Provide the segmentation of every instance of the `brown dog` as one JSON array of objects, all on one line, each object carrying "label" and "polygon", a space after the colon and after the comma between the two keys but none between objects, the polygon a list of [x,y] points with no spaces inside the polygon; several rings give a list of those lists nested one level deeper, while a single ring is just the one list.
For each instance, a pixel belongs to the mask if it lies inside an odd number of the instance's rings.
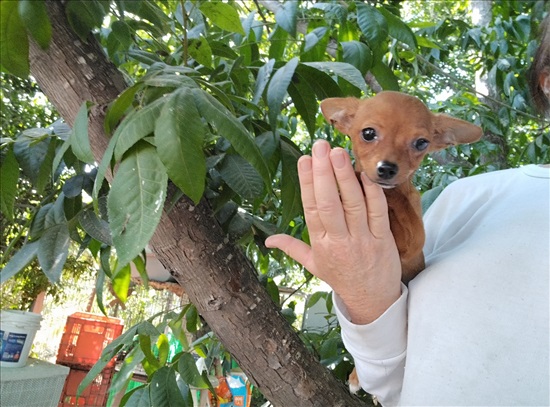
[{"label": "brown dog", "polygon": [[417,98],[400,92],[384,91],[369,99],[343,98],[331,98],[321,101],[321,109],[324,117],[340,131],[351,138],[355,162],[355,169],[358,173],[364,172],[371,181],[383,187],[388,202],[390,225],[398,248],[402,266],[402,281],[406,284],[424,268],[424,259],[422,251],[425,238],[422,217],[420,194],[411,182],[411,178],[427,153],[443,149],[451,145],[471,143],[479,140],[483,134],[481,128],[465,121],[441,114],[434,114]]},{"label": "brown dog", "polygon": [[[420,195],[410,180],[427,153],[443,149],[451,145],[471,143],[479,140],[482,135],[482,128],[465,121],[441,114],[433,114],[418,98],[398,92],[384,91],[369,99],[360,100],[355,98],[331,98],[321,101],[321,109],[324,117],[340,131],[351,138],[357,173],[364,172],[371,181],[383,187],[388,204],[390,227],[398,249],[402,267],[402,281],[406,284],[424,269],[423,245],[425,240]],[[349,378],[350,390],[355,392],[360,388],[355,368]]]}]

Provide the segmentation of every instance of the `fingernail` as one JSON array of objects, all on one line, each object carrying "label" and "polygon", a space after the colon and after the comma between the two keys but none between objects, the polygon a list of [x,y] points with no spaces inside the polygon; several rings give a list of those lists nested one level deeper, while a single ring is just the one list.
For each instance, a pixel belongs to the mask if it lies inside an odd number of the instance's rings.
[{"label": "fingernail", "polygon": [[313,151],[314,155],[318,158],[324,158],[328,155],[330,148],[329,144],[325,141],[317,141],[313,146]]},{"label": "fingernail", "polygon": [[345,154],[344,150],[340,149],[336,149],[331,151],[330,156],[331,161],[334,167],[340,169],[344,167],[346,163]]}]

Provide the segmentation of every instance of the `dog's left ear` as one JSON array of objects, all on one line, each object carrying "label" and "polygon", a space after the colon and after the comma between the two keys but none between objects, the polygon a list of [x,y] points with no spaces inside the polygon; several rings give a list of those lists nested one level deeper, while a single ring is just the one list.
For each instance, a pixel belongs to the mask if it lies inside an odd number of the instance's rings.
[{"label": "dog's left ear", "polygon": [[322,113],[326,120],[333,125],[337,129],[344,134],[349,135],[350,126],[355,116],[355,114],[359,105],[359,99],[351,97],[345,98],[329,98],[322,101],[320,105]]},{"label": "dog's left ear", "polygon": [[434,138],[429,149],[434,151],[443,149],[451,145],[464,144],[472,143],[478,141],[481,137],[483,133],[481,127],[465,121],[442,114],[434,114],[433,118],[434,132]]}]

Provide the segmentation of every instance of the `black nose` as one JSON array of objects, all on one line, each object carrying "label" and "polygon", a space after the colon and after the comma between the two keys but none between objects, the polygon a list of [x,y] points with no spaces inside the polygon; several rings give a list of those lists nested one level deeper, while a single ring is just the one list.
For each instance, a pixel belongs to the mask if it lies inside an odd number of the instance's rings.
[{"label": "black nose", "polygon": [[382,161],[378,163],[377,168],[377,173],[380,178],[386,180],[388,180],[394,177],[398,172],[398,166],[395,164],[390,162],[384,161]]}]

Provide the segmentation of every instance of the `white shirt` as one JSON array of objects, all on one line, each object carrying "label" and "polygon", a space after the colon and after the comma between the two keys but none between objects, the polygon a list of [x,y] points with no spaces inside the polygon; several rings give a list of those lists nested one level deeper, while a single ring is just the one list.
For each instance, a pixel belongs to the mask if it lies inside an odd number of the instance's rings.
[{"label": "white shirt", "polygon": [[424,218],[427,238],[425,243],[426,269],[410,282],[408,290],[404,285],[401,297],[379,318],[371,324],[360,326],[349,321],[345,307],[337,296],[334,301],[345,345],[354,358],[361,385],[384,405],[540,406],[550,404],[549,374],[550,320],[549,300],[550,250],[550,168],[530,165],[525,167],[489,173],[460,180],[449,186],[434,203]]}]

